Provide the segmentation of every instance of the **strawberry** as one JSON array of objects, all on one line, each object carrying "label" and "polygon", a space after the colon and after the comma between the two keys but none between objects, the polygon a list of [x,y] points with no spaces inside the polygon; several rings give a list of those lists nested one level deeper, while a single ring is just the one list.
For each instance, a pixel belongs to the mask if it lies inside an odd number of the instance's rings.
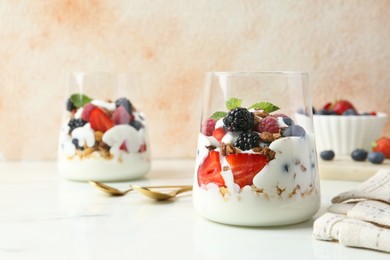
[{"label": "strawberry", "polygon": [[330,102],[326,103],[323,107],[323,109],[328,110],[330,110],[332,106],[332,104],[333,103]]},{"label": "strawberry", "polygon": [[90,120],[91,128],[92,128],[97,131],[106,132],[106,131],[114,126],[114,124],[106,113],[102,110],[96,107],[90,113]]},{"label": "strawberry", "polygon": [[382,137],[380,138],[374,142],[373,141],[372,147],[374,152],[382,152],[385,157],[389,159],[390,159],[390,138],[384,137]]},{"label": "strawberry", "polygon": [[124,151],[128,153],[127,146],[126,147],[126,142],[123,142],[120,147],[119,149]]},{"label": "strawberry", "polygon": [[334,110],[338,115],[342,115],[346,110],[351,109],[353,109],[357,114],[357,112],[353,105],[349,101],[345,100],[337,100],[333,106],[330,108]]},{"label": "strawberry", "polygon": [[131,120],[131,116],[127,111],[125,107],[121,106],[120,106],[116,108],[112,116],[112,120],[115,125],[122,124],[128,124]]},{"label": "strawberry", "polygon": [[140,153],[142,153],[146,151],[147,149],[146,143],[145,143],[141,145],[138,151]]},{"label": "strawberry", "polygon": [[265,155],[259,154],[246,154],[242,153],[240,154],[236,154],[226,155],[226,159],[229,164],[234,176],[234,182],[240,186],[241,188],[247,185],[252,185],[254,176],[266,165],[267,159]]},{"label": "strawberry", "polygon": [[222,186],[224,185],[224,181],[221,174],[221,165],[219,159],[219,152],[214,151],[210,151],[208,155],[201,165],[199,166],[197,174],[198,182],[199,186],[208,184],[209,183],[213,183],[221,187]]},{"label": "strawberry", "polygon": [[224,129],[225,128],[220,127],[222,128],[218,128],[213,131],[212,136],[214,137],[220,142],[225,135],[226,133]]}]

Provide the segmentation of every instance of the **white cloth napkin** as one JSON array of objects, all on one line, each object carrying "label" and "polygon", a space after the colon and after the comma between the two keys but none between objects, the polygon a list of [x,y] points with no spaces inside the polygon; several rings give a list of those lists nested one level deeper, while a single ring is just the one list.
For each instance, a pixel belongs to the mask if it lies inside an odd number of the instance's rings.
[{"label": "white cloth napkin", "polygon": [[381,169],[378,173],[360,185],[355,189],[342,193],[332,199],[333,204],[328,209],[329,213],[326,213],[314,222],[313,234],[316,239],[323,240],[337,240],[342,244],[347,246],[367,248],[386,252],[390,252],[390,170]]}]

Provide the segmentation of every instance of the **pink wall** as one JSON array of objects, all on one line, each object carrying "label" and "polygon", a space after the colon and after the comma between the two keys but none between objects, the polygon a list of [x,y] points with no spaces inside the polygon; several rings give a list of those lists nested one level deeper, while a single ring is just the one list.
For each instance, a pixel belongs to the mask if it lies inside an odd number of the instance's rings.
[{"label": "pink wall", "polygon": [[[390,1],[384,0],[370,1],[293,1],[143,1],[75,0],[23,1],[5,0],[0,2],[0,152],[8,159],[56,159],[58,132],[63,105],[63,94],[69,72],[78,71],[126,70],[138,73],[145,78],[144,85],[150,94],[139,101],[148,117],[150,125],[150,136],[153,147],[153,157],[193,157],[195,153],[196,139],[200,116],[200,104],[205,72],[216,70],[305,70],[310,72],[313,104],[319,106],[329,100],[344,98],[351,100],[361,110],[383,111],[390,114],[390,29]],[[384,134],[390,137],[390,122],[388,122]]]}]

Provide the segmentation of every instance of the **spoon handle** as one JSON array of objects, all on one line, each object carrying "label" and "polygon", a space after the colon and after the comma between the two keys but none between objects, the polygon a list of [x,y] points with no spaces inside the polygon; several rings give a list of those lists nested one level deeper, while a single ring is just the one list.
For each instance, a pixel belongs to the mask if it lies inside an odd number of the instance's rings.
[{"label": "spoon handle", "polygon": [[[150,189],[157,188],[179,188],[179,190],[184,189],[186,189],[186,191],[191,190],[192,190],[192,184],[191,186],[189,185],[163,185],[161,186],[143,186],[141,187]],[[130,187],[133,188],[131,184],[130,183]]]},{"label": "spoon handle", "polygon": [[192,191],[192,188],[194,187],[190,186],[184,186],[184,187],[174,192],[176,196],[177,195],[181,193],[187,192],[188,191]]}]

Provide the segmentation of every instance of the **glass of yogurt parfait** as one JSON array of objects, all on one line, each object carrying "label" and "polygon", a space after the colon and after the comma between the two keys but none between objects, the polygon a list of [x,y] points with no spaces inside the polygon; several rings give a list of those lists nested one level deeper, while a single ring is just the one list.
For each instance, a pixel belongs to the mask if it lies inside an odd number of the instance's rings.
[{"label": "glass of yogurt parfait", "polygon": [[71,75],[67,92],[63,107],[64,111],[60,134],[58,154],[58,168],[63,177],[70,180],[83,181],[93,180],[104,181],[121,181],[134,179],[144,176],[150,169],[150,148],[147,130],[147,123],[144,115],[136,106],[140,101],[140,89],[134,79],[134,74],[131,78],[127,73],[110,73],[75,73]]},{"label": "glass of yogurt parfait", "polygon": [[[291,224],[304,221],[312,217],[320,208],[320,190],[315,143],[312,119],[312,108],[309,92],[308,74],[303,72],[212,72],[207,75],[203,108],[197,150],[197,156],[194,177],[193,202],[197,212],[206,219],[225,224],[248,226],[270,226]],[[306,116],[298,125],[294,118],[299,114]]]}]

